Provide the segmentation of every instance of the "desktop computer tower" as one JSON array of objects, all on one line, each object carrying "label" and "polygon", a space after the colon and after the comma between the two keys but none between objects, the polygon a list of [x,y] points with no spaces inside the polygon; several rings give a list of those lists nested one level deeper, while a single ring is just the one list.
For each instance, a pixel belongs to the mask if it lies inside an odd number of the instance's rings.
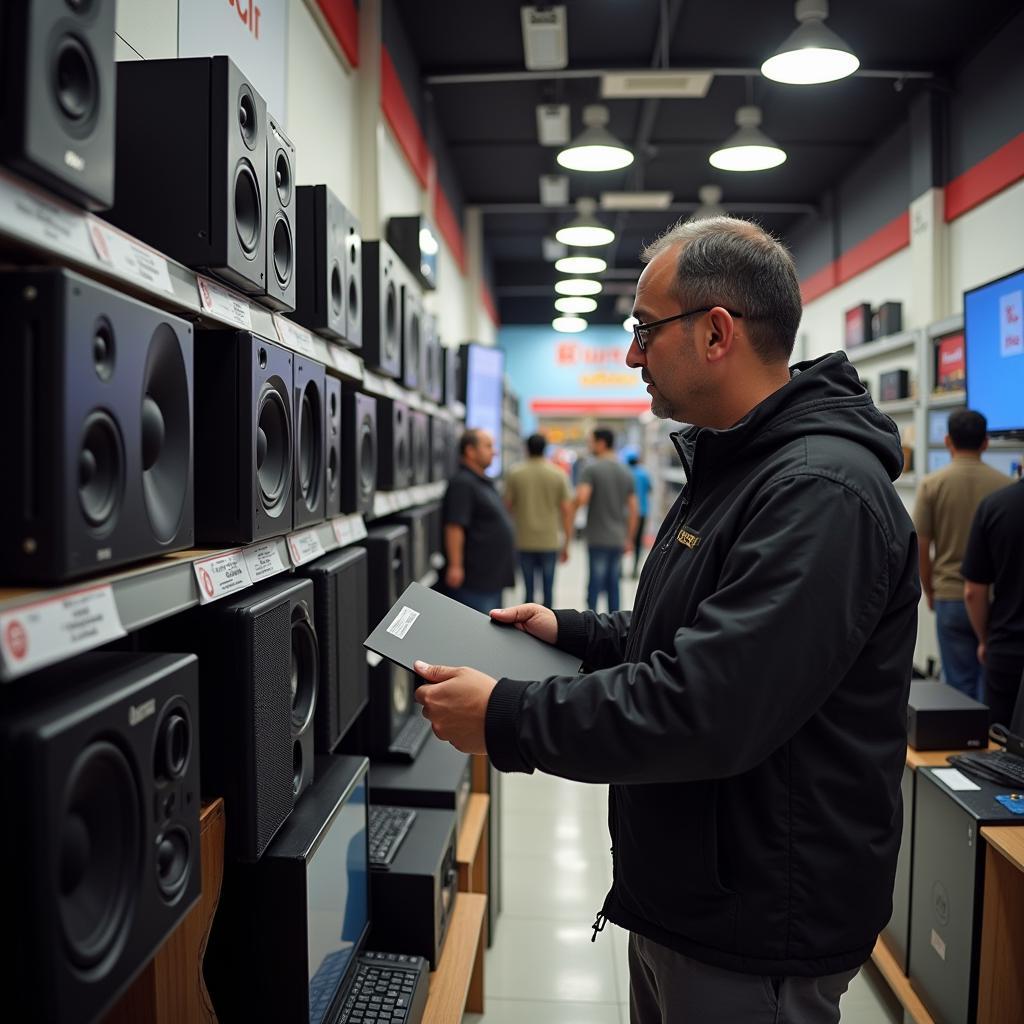
[{"label": "desktop computer tower", "polygon": [[883,939],[903,972],[907,973],[909,950],[911,894],[911,871],[913,860],[913,835],[915,772],[909,765],[905,765],[901,782],[901,795],[903,807],[903,818],[901,840],[894,883],[892,916],[882,933]]}]

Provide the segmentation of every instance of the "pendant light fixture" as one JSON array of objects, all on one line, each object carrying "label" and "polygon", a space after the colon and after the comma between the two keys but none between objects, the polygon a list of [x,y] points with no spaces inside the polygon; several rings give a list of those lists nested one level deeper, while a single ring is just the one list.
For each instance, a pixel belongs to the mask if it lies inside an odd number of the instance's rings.
[{"label": "pendant light fixture", "polygon": [[570,144],[557,155],[558,164],[570,170],[593,172],[603,172],[621,169],[631,164],[634,159],[633,153],[608,131],[609,112],[606,106],[599,104],[585,106],[583,113],[584,130]]},{"label": "pendant light fixture", "polygon": [[607,263],[602,257],[587,255],[571,254],[556,261],[555,266],[556,270],[560,272],[574,275],[581,274],[593,274],[603,272],[607,267]]},{"label": "pendant light fixture", "polygon": [[555,290],[558,294],[568,296],[592,296],[600,293],[603,287],[600,281],[582,278],[559,279],[555,284]]},{"label": "pendant light fixture", "polygon": [[738,171],[757,171],[776,167],[786,160],[786,152],[760,130],[762,116],[760,107],[749,104],[740,107],[736,114],[737,131],[716,151],[708,158],[711,165],[721,170]]},{"label": "pendant light fixture", "polygon": [[778,82],[797,85],[826,83],[847,77],[858,69],[860,62],[849,46],[823,22],[828,15],[828,0],[796,0],[795,13],[799,25],[775,52],[761,66],[761,72],[765,77]]},{"label": "pendant light fixture", "polygon": [[597,308],[597,303],[595,299],[583,296],[566,296],[556,299],[554,304],[557,311],[568,314],[578,314],[592,312]]},{"label": "pendant light fixture", "polygon": [[563,333],[578,333],[584,331],[588,325],[587,321],[581,317],[577,316],[561,316],[553,319],[552,326],[556,331]]},{"label": "pendant light fixture", "polygon": [[598,220],[595,214],[597,204],[595,199],[586,197],[576,200],[577,215],[573,220],[556,231],[556,240],[570,246],[589,247],[611,244],[615,237],[614,232]]},{"label": "pendant light fixture", "polygon": [[726,215],[726,210],[720,204],[723,192],[722,188],[715,184],[707,184],[700,187],[698,191],[698,197],[700,205],[689,218],[690,222],[707,218]]}]

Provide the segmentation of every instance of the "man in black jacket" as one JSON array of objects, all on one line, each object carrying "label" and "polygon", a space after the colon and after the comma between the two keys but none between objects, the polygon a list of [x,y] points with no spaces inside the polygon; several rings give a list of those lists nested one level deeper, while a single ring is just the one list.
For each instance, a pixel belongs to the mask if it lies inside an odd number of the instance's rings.
[{"label": "man in black jacket", "polygon": [[437,734],[463,750],[487,751],[496,767],[609,784],[614,881],[594,928],[606,919],[630,930],[631,1020],[641,1023],[780,1021],[820,1024],[839,1020],[838,1001],[888,919],[901,824],[900,781],[906,750],[905,718],[920,593],[913,526],[891,483],[903,468],[900,440],[894,424],[877,410],[843,353],[788,367],[801,310],[795,267],[785,249],[756,226],[727,217],[677,226],[647,250],[633,310],[639,321],[626,363],[642,370],[656,415],[694,424],[673,436],[688,482],[666,519],[643,570],[633,612],[602,615],[524,605],[491,614],[583,658],[586,672],[575,678],[496,681],[473,669],[419,665],[418,671],[433,682],[416,693]]}]

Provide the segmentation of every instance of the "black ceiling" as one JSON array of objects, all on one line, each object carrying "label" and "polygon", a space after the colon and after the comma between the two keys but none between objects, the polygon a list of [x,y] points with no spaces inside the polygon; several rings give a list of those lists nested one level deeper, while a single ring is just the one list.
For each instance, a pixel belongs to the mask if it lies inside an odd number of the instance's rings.
[{"label": "black ceiling", "polygon": [[[932,87],[927,79],[857,76],[838,83],[804,87],[778,85],[759,76],[716,75],[703,100],[599,100],[599,78],[539,78],[526,81],[444,84],[430,79],[458,73],[524,71],[519,2],[508,0],[397,0],[397,9],[417,59],[468,205],[538,204],[538,176],[560,171],[554,149],[537,142],[535,107],[544,102],[570,103],[573,134],[580,130],[583,106],[605,101],[611,110],[610,130],[634,150],[637,159],[631,168],[606,174],[570,173],[571,199],[611,190],[654,189],[672,191],[676,201],[695,202],[700,185],[715,182],[723,188],[723,203],[813,204],[906,117],[908,103],[920,90]],[[667,23],[670,68],[756,68],[796,26],[791,0],[567,0],[569,69],[660,68],[665,46],[661,26]],[[827,24],[850,44],[866,70],[932,73],[940,87],[1020,10],[1016,0],[834,0]],[[545,323],[553,314],[551,285],[558,274],[542,258],[541,243],[569,215],[540,210],[484,213],[485,236],[503,323]],[[732,174],[711,169],[706,156],[733,130],[735,110],[750,98],[763,109],[763,129],[784,147],[789,157],[780,168],[751,174]],[[679,214],[662,212],[601,215],[618,230],[618,241],[603,253],[615,267],[636,270],[638,249]],[[803,214],[754,209],[743,211],[783,237]],[[614,290],[607,288],[591,321],[615,322]],[[637,149],[640,133],[646,133],[647,146]]]}]

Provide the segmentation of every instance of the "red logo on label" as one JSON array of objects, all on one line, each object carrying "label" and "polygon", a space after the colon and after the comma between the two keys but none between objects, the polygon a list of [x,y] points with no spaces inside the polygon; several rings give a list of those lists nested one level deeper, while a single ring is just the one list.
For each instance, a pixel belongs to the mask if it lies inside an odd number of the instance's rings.
[{"label": "red logo on label", "polygon": [[206,569],[201,567],[200,570],[200,576],[203,588],[207,595],[210,597],[214,597],[214,587],[212,579]]},{"label": "red logo on label", "polygon": [[228,0],[230,6],[235,7],[241,21],[245,24],[252,34],[258,41],[260,34],[260,18],[263,11],[251,0]]},{"label": "red logo on label", "polygon": [[28,637],[27,632],[19,620],[12,620],[8,625],[5,632],[5,644],[11,655],[16,660],[22,660],[28,652]]}]

